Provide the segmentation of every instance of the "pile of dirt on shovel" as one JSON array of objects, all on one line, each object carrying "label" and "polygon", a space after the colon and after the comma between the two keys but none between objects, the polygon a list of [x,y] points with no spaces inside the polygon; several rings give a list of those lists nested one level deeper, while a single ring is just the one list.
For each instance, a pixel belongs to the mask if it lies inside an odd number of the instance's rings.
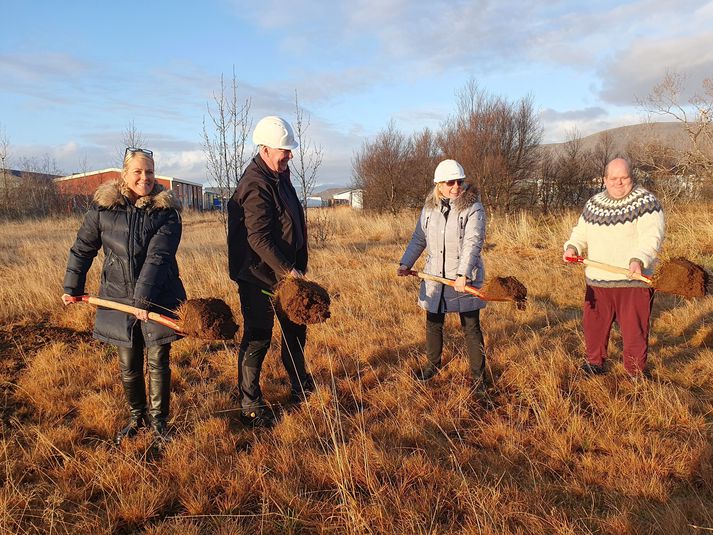
[{"label": "pile of dirt on shovel", "polygon": [[702,297],[706,295],[706,288],[708,275],[703,268],[684,258],[681,257],[663,262],[655,272],[652,283],[654,287],[657,291],[679,295],[686,297]]},{"label": "pile of dirt on shovel", "polygon": [[330,316],[330,296],[326,289],[314,282],[299,278],[287,277],[280,281],[275,290],[275,296],[278,306],[292,322],[303,325],[325,322]]},{"label": "pile of dirt on shovel", "polygon": [[182,304],[177,311],[182,332],[189,336],[210,340],[229,340],[234,338],[238,328],[230,308],[223,300],[212,298],[204,299],[191,299]]},{"label": "pile of dirt on shovel", "polygon": [[488,280],[482,290],[485,295],[490,299],[507,300],[511,300],[515,302],[517,308],[521,310],[525,309],[527,300],[527,288],[515,277],[507,276],[509,277],[496,277]]}]

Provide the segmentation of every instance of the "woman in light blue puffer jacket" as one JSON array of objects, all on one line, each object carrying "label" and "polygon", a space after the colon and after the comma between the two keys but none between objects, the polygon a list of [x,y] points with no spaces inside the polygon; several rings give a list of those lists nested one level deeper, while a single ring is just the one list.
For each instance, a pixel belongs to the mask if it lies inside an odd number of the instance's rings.
[{"label": "woman in light blue puffer jacket", "polygon": [[405,276],[425,249],[427,257],[424,269],[425,273],[455,280],[455,287],[428,280],[421,281],[419,305],[426,310],[426,349],[428,362],[425,367],[416,371],[415,375],[420,380],[426,381],[435,376],[440,368],[443,339],[443,325],[446,312],[458,312],[465,337],[470,369],[476,389],[482,389],[485,360],[483,336],[480,326],[480,309],[485,308],[485,302],[464,292],[465,283],[481,288],[484,278],[484,269],[481,252],[485,237],[486,218],[483,206],[474,187],[466,185],[464,169],[454,160],[443,160],[437,167],[434,174],[434,189],[427,199],[411,239],[402,258],[397,272],[398,276]]}]

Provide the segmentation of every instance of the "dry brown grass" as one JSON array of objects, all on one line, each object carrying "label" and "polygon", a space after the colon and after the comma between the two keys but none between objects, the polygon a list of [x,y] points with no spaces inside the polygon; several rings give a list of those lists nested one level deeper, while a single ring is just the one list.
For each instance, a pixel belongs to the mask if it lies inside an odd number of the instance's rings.
[{"label": "dry brown grass", "polygon": [[[628,383],[620,360],[619,335],[613,334],[612,371],[607,377],[584,378],[577,369],[583,360],[580,307],[583,294],[582,268],[561,264],[561,246],[577,215],[548,219],[522,215],[490,218],[485,262],[489,275],[513,275],[528,286],[530,304],[524,312],[507,303],[492,303],[482,315],[493,387],[487,398],[476,397],[470,390],[462,340],[455,318],[448,319],[444,372],[425,386],[411,379],[410,370],[423,361],[424,317],[415,303],[418,280],[395,278],[396,266],[417,215],[377,216],[336,209],[327,213],[332,242],[311,252],[310,276],[329,289],[333,299],[331,320],[310,327],[307,356],[320,390],[301,408],[288,405],[289,386],[279,360],[278,330],[263,372],[264,394],[282,414],[275,430],[254,432],[240,425],[235,398],[236,345],[186,339],[174,345],[172,425],[176,440],[158,454],[145,433],[116,450],[109,442],[126,415],[114,349],[90,339],[94,310],[86,304],[62,308],[59,298],[67,253],[80,219],[4,225],[0,233],[0,322],[2,417],[0,489],[0,533],[390,533],[686,533],[713,529],[713,299],[690,301],[667,295],[657,295],[651,341],[652,379],[644,384]],[[190,297],[220,297],[238,312],[237,292],[227,276],[223,230],[210,215],[187,215],[179,262]],[[713,217],[709,206],[669,209],[665,256],[683,256],[713,268]],[[90,275],[90,291],[97,289],[97,267]]]}]

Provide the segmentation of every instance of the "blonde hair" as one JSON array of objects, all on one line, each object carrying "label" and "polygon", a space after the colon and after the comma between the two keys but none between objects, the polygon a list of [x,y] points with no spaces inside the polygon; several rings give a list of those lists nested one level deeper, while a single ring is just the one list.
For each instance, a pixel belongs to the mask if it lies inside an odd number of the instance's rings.
[{"label": "blonde hair", "polygon": [[[440,184],[442,184],[445,182],[439,182],[434,185],[434,189],[433,196],[436,202],[440,202],[442,199],[446,198],[440,191]],[[465,192],[466,190],[470,189],[471,185],[464,180],[461,187],[461,194]]]},{"label": "blonde hair", "polygon": [[153,156],[141,151],[129,151],[127,150],[125,154],[122,166],[122,175],[128,170],[128,166],[131,161],[136,157],[142,157],[150,161],[155,167],[155,162]]}]

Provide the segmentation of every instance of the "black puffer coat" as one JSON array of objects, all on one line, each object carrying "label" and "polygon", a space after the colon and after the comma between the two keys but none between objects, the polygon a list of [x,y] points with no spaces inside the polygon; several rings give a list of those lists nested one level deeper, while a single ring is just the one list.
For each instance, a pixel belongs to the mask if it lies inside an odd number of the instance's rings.
[{"label": "black puffer coat", "polygon": [[290,179],[289,169],[279,174],[271,170],[258,154],[245,170],[232,197],[228,203],[228,254],[230,278],[236,282],[246,282],[272,290],[278,281],[294,268],[305,273],[307,268],[308,254],[306,226],[303,210]]},{"label": "black puffer coat", "polygon": [[[84,294],[86,275],[99,249],[103,248],[105,256],[101,277],[99,297],[167,315],[187,297],[179,275],[176,253],[181,238],[182,224],[178,211],[179,205],[170,192],[157,183],[150,194],[137,200],[135,205],[130,203],[122,190],[119,180],[100,185],[94,196],[94,203],[86,215],[70,253],[64,281],[64,292],[74,296]],[[118,346],[131,347],[133,327],[138,320],[132,315],[113,310],[98,308],[93,337]],[[172,329],[150,321],[141,324],[146,346],[162,345],[180,338]]]}]

